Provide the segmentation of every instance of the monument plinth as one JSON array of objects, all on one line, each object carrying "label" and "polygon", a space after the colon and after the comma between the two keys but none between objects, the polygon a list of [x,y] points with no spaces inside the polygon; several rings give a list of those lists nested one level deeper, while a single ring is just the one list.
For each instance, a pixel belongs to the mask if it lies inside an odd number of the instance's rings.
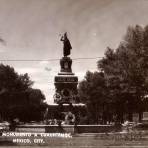
[{"label": "monument plinth", "polygon": [[69,75],[73,75],[71,67],[72,65],[72,59],[69,57],[62,57],[64,58],[60,59],[60,63],[61,69],[59,75],[65,75],[63,74]]},{"label": "monument plinth", "polygon": [[78,103],[78,99],[77,92],[78,94],[77,90],[78,78],[73,72],[72,74],[72,67],[71,69],[72,63],[72,59],[69,57],[62,57],[62,59],[60,59],[60,63],[61,69],[57,76],[55,76],[54,82],[56,90],[56,92],[54,98],[54,102],[58,104],[59,104],[63,103],[62,104],[66,103],[69,104]]}]

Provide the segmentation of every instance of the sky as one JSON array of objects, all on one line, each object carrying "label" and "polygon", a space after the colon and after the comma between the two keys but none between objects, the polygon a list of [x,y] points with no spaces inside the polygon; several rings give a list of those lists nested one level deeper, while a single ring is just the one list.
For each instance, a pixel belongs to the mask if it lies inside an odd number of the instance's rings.
[{"label": "sky", "polygon": [[[60,39],[60,35],[67,31],[72,48],[70,57],[73,59],[78,58],[84,58],[103,57],[107,46],[116,49],[122,40],[128,26],[134,26],[137,24],[143,26],[143,27],[148,24],[148,0],[0,0],[0,37],[6,42],[0,44],[0,62],[14,67],[16,71],[20,74],[28,73],[31,79],[34,83],[33,88],[41,89],[46,97],[46,101],[49,105],[53,103],[53,97],[55,89],[54,84],[54,76],[57,75],[60,70],[59,60],[51,61],[46,61],[52,59],[60,59],[63,55],[63,45]],[[97,71],[97,61],[100,59],[88,59],[86,60],[73,60],[72,70],[78,77],[80,82],[83,78],[87,70],[93,71]],[[33,61],[14,61],[16,60],[35,60]],[[8,60],[15,60],[13,61],[6,61]]]}]

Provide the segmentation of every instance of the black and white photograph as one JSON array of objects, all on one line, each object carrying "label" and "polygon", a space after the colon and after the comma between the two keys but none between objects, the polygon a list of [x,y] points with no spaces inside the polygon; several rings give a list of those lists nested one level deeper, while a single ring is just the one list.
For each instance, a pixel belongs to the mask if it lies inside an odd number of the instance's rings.
[{"label": "black and white photograph", "polygon": [[148,0],[0,0],[0,146],[7,147],[36,147],[65,148],[144,148],[148,147]]}]

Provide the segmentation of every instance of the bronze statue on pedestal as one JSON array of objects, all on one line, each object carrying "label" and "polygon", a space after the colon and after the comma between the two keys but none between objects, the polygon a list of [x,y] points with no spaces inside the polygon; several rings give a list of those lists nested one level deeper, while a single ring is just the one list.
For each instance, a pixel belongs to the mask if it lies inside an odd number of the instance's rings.
[{"label": "bronze statue on pedestal", "polygon": [[70,55],[70,51],[72,48],[72,47],[69,40],[67,36],[67,35],[66,31],[62,37],[61,36],[61,41],[63,41],[63,53],[64,57],[68,57],[66,56]]}]

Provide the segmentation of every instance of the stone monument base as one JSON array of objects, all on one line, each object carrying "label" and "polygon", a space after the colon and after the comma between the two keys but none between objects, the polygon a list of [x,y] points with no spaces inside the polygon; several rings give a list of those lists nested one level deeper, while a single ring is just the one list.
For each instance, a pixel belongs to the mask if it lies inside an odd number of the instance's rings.
[{"label": "stone monument base", "polygon": [[56,125],[18,125],[16,128],[16,132],[21,132],[38,133],[72,133],[70,134],[79,133],[101,133],[112,132],[116,130],[116,127],[112,125],[60,125],[62,126]]}]

